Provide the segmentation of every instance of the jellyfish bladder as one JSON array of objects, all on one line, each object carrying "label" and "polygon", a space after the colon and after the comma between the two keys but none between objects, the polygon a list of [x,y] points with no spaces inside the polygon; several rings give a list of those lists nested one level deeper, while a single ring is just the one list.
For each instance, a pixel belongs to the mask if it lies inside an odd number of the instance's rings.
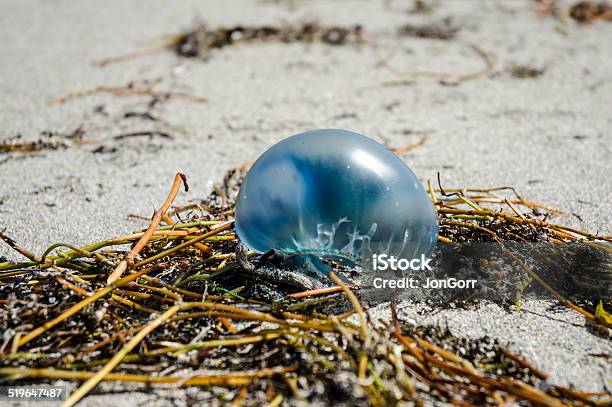
[{"label": "jellyfish bladder", "polygon": [[438,228],[436,213],[431,201],[412,170],[397,156],[382,145],[362,135],[345,130],[325,129],[296,134],[275,144],[260,156],[246,175],[236,202],[236,231],[242,242],[252,250],[262,253],[272,250],[291,255],[299,254],[321,257],[337,257],[356,263],[366,261],[374,254],[392,254],[397,257],[414,258],[422,255],[430,256],[437,240]]}]

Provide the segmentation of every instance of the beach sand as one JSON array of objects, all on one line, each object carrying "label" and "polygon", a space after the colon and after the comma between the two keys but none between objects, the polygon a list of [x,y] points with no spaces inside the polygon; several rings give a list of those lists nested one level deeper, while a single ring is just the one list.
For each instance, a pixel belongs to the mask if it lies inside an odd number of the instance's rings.
[{"label": "beach sand", "polygon": [[[67,148],[25,155],[0,154],[0,230],[37,254],[56,241],[83,244],[130,232],[146,223],[126,217],[131,214],[147,217],[161,205],[177,170],[187,174],[191,189],[176,200],[180,205],[206,196],[227,169],[256,158],[273,143],[297,132],[319,128],[343,128],[363,133],[393,148],[426,138],[425,144],[402,156],[424,183],[440,174],[442,185],[448,188],[514,186],[525,198],[576,214],[554,217],[555,221],[610,236],[611,207],[612,57],[612,23],[600,22],[582,26],[539,15],[531,1],[483,2],[472,0],[443,2],[428,14],[409,13],[410,2],[356,1],[229,1],[221,2],[141,0],[94,3],[75,0],[41,1],[0,1],[0,140],[19,135],[32,141],[46,131],[69,133],[82,126],[87,144],[69,143]],[[612,390],[610,361],[593,354],[612,354],[612,344],[586,328],[584,319],[552,301],[526,301],[521,312],[509,312],[489,303],[472,310],[446,310],[425,316],[416,314],[418,306],[404,306],[404,314],[418,322],[447,324],[456,335],[495,337],[551,375],[549,382],[588,391]],[[167,49],[100,68],[93,61],[156,46],[167,36],[191,28],[199,18],[210,26],[296,23],[315,20],[325,25],[362,25],[365,43],[343,45],[264,43],[240,44],[211,52],[206,60],[179,58]],[[124,118],[125,112],[145,110],[148,98],[97,94],[49,106],[48,101],[71,92],[159,78],[157,87],[206,97],[208,104],[174,98],[164,103],[154,113],[168,125],[141,118]],[[82,405],[163,403],[143,387],[103,384],[98,389],[129,389],[125,392],[87,396]],[[440,22],[448,16],[460,30],[453,40],[440,40],[395,36],[400,25]],[[486,68],[485,54],[492,64],[491,70],[451,87],[422,72],[465,76]],[[112,139],[121,133],[162,128],[174,137]],[[509,69],[519,64],[544,70],[535,78],[515,78]],[[172,390],[179,404],[199,389]],[[370,311],[372,316],[389,317],[385,303]],[[0,245],[0,256],[17,259],[7,246]]]}]

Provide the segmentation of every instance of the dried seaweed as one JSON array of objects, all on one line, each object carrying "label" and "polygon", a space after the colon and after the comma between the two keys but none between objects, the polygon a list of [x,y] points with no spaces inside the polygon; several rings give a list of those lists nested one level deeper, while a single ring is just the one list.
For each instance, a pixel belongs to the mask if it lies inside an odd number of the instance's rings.
[{"label": "dried seaweed", "polygon": [[596,20],[612,21],[612,6],[606,1],[580,1],[571,6],[568,13],[571,18],[578,22],[583,24],[592,22]]},{"label": "dried seaweed", "polygon": [[84,129],[80,126],[71,132],[67,133],[48,131],[43,131],[37,139],[31,140],[24,139],[22,135],[18,135],[7,139],[0,142],[0,153],[31,153],[49,150],[54,150],[66,148],[73,144],[80,144],[84,142],[83,138],[84,134]]},{"label": "dried seaweed", "polygon": [[414,0],[412,9],[409,12],[413,14],[429,14],[433,11],[434,7],[433,5],[423,0]]},{"label": "dried seaweed", "polygon": [[[143,107],[135,107],[133,102],[119,109],[117,113],[112,115],[107,112],[104,104],[96,105],[93,110],[93,114],[103,118],[108,124],[101,126],[90,122],[91,117],[84,113],[83,123],[70,132],[52,131],[41,132],[39,137],[32,139],[19,135],[0,141],[0,154],[6,154],[10,157],[25,154],[33,154],[45,151],[64,149],[85,145],[98,145],[90,151],[95,154],[116,152],[120,147],[116,142],[136,138],[142,138],[150,140],[155,138],[168,140],[176,138],[176,133],[184,133],[183,129],[165,121],[159,113],[170,100],[181,100],[201,104],[207,104],[206,98],[183,91],[177,91],[172,88],[178,84],[172,84],[164,89],[160,89],[160,85],[164,82],[163,78],[132,80],[124,86],[101,86],[91,89],[73,91],[67,94],[55,98],[49,101],[49,105],[62,104],[80,98],[101,94],[109,94],[115,97],[144,98],[140,103]],[[135,128],[134,124],[137,120],[144,123],[143,128]],[[117,134],[108,135],[111,131]]]},{"label": "dried seaweed", "polygon": [[589,0],[583,0],[575,2],[571,6],[564,8],[560,5],[558,0],[536,0],[539,4],[538,10],[540,15],[550,15],[563,21],[569,18],[580,24],[589,24],[599,20],[602,21],[612,21],[612,5],[606,0],[597,1]]},{"label": "dried seaweed", "polygon": [[173,42],[173,48],[178,55],[186,57],[199,57],[206,56],[210,50],[222,48],[244,42],[278,42],[287,43],[302,42],[309,43],[316,42],[336,46],[351,43],[358,43],[362,41],[361,35],[362,31],[361,26],[357,25],[351,27],[335,26],[323,26],[316,23],[305,23],[300,25],[293,26],[289,25],[281,27],[275,26],[244,26],[222,27],[210,29],[204,24],[192,31],[179,35]]},{"label": "dried seaweed", "polygon": [[526,65],[518,65],[514,64],[510,66],[505,70],[513,77],[520,79],[536,78],[544,74],[545,70],[544,68],[540,68]]},{"label": "dried seaweed", "polygon": [[[65,403],[71,406],[102,380],[143,383],[154,386],[175,385],[201,387],[199,402],[216,400],[222,393],[225,399],[248,404],[310,401],[331,404],[339,402],[363,405],[380,405],[428,401],[481,404],[515,402],[552,405],[558,403],[588,404],[609,402],[609,395],[586,393],[567,388],[545,385],[546,374],[519,355],[513,354],[491,338],[467,339],[440,327],[413,325],[398,318],[395,303],[391,302],[392,321],[371,321],[359,301],[359,287],[348,287],[332,274],[336,287],[296,293],[296,287],[278,285],[237,260],[237,240],[232,227],[233,203],[247,166],[230,171],[209,197],[191,205],[169,208],[185,178],[178,174],[164,206],[155,214],[148,229],[78,248],[64,243],[54,244],[39,257],[18,245],[3,233],[0,237],[29,260],[22,262],[0,262],[0,330],[4,333],[0,343],[0,373],[10,384],[30,380],[72,379],[86,381]],[[584,245],[610,242],[612,238],[592,234],[548,222],[545,214],[559,211],[524,199],[511,188],[492,189],[436,190],[429,183],[429,191],[440,215],[442,242],[523,240],[554,242],[582,241]],[[605,326],[605,310],[589,311],[564,299],[560,299],[595,323]],[[274,302],[257,293],[276,292]],[[258,259],[256,254],[243,253],[251,261]]]},{"label": "dried seaweed", "polygon": [[449,17],[438,22],[435,22],[419,25],[408,24],[401,26],[398,32],[400,36],[407,36],[421,38],[444,40],[451,40],[459,33],[460,27],[454,24]]}]

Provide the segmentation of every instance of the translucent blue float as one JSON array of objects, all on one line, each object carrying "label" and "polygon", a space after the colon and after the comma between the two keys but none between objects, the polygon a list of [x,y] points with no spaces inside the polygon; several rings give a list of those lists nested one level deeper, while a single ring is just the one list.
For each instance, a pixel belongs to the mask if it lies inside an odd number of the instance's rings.
[{"label": "translucent blue float", "polygon": [[405,258],[430,257],[437,240],[438,227],[435,209],[425,190],[409,167],[397,156],[382,145],[362,135],[345,130],[325,129],[296,134],[274,145],[261,155],[246,175],[236,202],[235,225],[238,236],[244,244],[254,251],[264,253],[274,249],[285,254],[308,254],[320,257],[338,257],[358,263],[370,258],[372,254],[386,254]]}]

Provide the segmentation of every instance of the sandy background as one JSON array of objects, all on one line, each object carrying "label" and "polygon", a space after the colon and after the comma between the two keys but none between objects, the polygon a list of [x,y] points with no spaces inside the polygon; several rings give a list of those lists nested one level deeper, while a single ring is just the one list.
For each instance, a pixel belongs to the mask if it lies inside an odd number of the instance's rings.
[{"label": "sandy background", "polygon": [[[204,197],[227,169],[255,158],[271,144],[296,132],[325,127],[344,128],[365,134],[393,148],[427,137],[425,144],[403,156],[422,181],[434,180],[439,170],[444,187],[475,187],[514,186],[527,198],[581,215],[558,217],[557,221],[609,236],[611,212],[612,50],[612,24],[601,22],[585,26],[538,15],[531,1],[486,2],[457,0],[442,2],[428,14],[409,13],[413,2],[353,1],[279,1],[169,2],[158,0],[83,2],[77,0],[0,1],[0,141],[21,134],[24,139],[37,139],[43,131],[70,133],[81,125],[90,143],[31,155],[0,154],[0,229],[38,254],[53,242],[64,241],[79,245],[128,232],[144,224],[127,218],[128,213],[147,216],[162,203],[176,171],[188,174],[191,191],[180,195],[177,204]],[[495,336],[551,374],[550,382],[591,390],[611,389],[612,368],[606,359],[589,354],[612,354],[611,342],[588,331],[582,318],[549,302],[530,301],[521,313],[503,311],[495,305],[485,305],[473,311],[444,311],[424,318],[411,306],[404,312],[420,323],[441,322],[463,336]],[[363,25],[365,44],[335,47],[319,44],[258,43],[237,45],[212,52],[207,60],[180,58],[167,50],[100,68],[91,61],[153,46],[169,35],[191,28],[198,17],[211,26],[296,23],[315,20],[323,24]],[[111,139],[122,132],[159,129],[161,124],[142,119],[122,117],[126,111],[143,111],[149,98],[96,95],[49,106],[48,101],[72,91],[160,78],[156,89],[182,91],[208,98],[207,104],[171,99],[153,112],[168,124],[174,139],[152,138]],[[438,22],[449,16],[461,31],[450,41],[395,36],[402,24]],[[435,78],[410,75],[418,70],[463,75],[478,71],[486,64],[472,48],[474,44],[494,60],[493,69],[481,78],[446,87]],[[516,63],[545,70],[539,78],[515,79],[507,69]],[[132,401],[151,401],[155,395],[131,393]],[[16,259],[6,246],[0,246],[0,256]],[[83,405],[99,403],[99,396],[90,396]],[[128,399],[121,395],[105,395],[117,402]],[[387,312],[382,305],[376,311],[383,315]]]}]

